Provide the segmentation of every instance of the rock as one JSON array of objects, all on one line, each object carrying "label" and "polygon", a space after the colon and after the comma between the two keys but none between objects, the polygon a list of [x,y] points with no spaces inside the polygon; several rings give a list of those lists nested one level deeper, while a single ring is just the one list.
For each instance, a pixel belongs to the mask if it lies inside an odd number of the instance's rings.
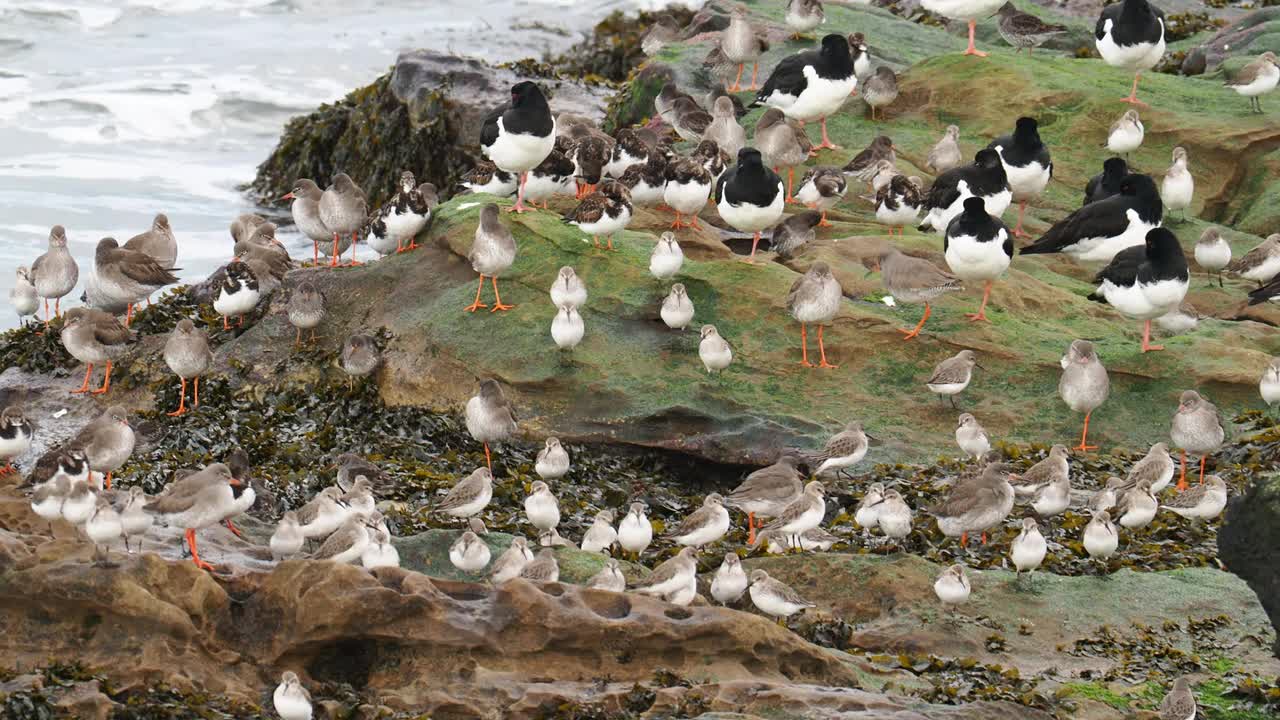
[{"label": "rock", "polygon": [[[394,192],[401,170],[412,169],[422,181],[433,181],[446,195],[456,184],[458,177],[479,159],[479,125],[486,112],[508,100],[509,87],[523,78],[510,69],[493,68],[480,61],[427,50],[417,50],[402,54],[389,74],[333,103],[290,121],[273,153],[260,165],[250,189],[262,204],[281,205],[279,198],[288,193],[297,177],[311,177],[323,187],[336,172],[348,172],[367,193],[371,207],[376,207]],[[601,118],[607,89],[555,78],[542,82],[557,111]]]},{"label": "rock", "polygon": [[1207,64],[1207,56],[1203,48],[1197,47],[1188,51],[1180,67],[1181,74],[1188,76],[1202,75],[1205,72]]},{"label": "rock", "polygon": [[1207,68],[1211,71],[1217,68],[1230,58],[1236,61],[1228,64],[1228,69],[1234,71],[1266,50],[1280,50],[1274,39],[1277,32],[1280,32],[1280,7],[1273,6],[1261,8],[1237,17],[1228,25],[1222,28],[1196,48],[1204,57]]},{"label": "rock", "polygon": [[81,681],[63,689],[54,706],[68,712],[72,716],[81,720],[107,720],[115,706],[109,697],[102,693],[97,681]]},{"label": "rock", "polygon": [[[1245,580],[1257,595],[1273,626],[1280,635],[1280,478],[1272,476],[1255,479],[1244,495],[1230,499],[1223,524],[1219,532],[1218,540],[1220,557],[1229,570]],[[1272,649],[1280,658],[1280,639]]]}]

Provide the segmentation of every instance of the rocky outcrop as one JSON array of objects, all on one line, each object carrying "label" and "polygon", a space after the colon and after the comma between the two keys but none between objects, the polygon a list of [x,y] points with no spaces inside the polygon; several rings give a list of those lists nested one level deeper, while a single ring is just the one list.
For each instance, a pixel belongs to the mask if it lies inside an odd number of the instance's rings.
[{"label": "rocky outcrop", "polygon": [[[1243,496],[1231,499],[1226,512],[1226,519],[1219,533],[1218,541],[1220,557],[1228,569],[1245,580],[1256,593],[1274,628],[1280,634],[1280,477],[1273,476],[1254,481]],[[1280,658],[1280,640],[1272,650]]]},{"label": "rocky outcrop", "polygon": [[[401,55],[390,73],[334,102],[289,122],[275,150],[259,167],[250,189],[262,204],[279,204],[279,198],[290,191],[297,177],[310,177],[325,186],[336,172],[347,172],[363,186],[373,207],[378,205],[392,193],[403,169],[414,171],[420,181],[433,181],[444,194],[451,192],[461,174],[472,167],[479,157],[479,125],[487,111],[507,100],[509,87],[524,78],[511,68],[496,68],[479,60],[459,57],[430,50],[415,50]],[[551,76],[540,81],[558,111],[601,118],[608,88]]]}]

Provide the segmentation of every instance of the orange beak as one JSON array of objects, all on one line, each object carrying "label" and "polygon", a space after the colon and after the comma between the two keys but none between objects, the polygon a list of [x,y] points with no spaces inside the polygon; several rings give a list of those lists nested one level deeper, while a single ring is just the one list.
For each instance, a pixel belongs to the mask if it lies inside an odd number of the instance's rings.
[{"label": "orange beak", "polygon": [[243,481],[233,478],[228,481],[228,483],[233,486],[240,486],[244,484]]},{"label": "orange beak", "polygon": [[291,192],[279,198],[282,200],[287,200],[294,199],[295,195]]}]

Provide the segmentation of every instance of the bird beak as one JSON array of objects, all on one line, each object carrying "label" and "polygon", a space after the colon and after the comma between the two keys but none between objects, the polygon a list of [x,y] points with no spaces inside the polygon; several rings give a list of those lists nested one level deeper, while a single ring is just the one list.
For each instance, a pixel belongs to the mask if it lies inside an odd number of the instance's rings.
[{"label": "bird beak", "polygon": [[975,362],[975,366],[980,369],[983,369],[985,372],[986,368],[985,367]]},{"label": "bird beak", "polygon": [[287,200],[294,199],[295,197],[294,193],[291,192],[286,194],[279,199],[283,200]]},{"label": "bird beak", "polygon": [[231,478],[228,483],[233,486],[240,486],[244,484],[242,481],[234,478]]}]

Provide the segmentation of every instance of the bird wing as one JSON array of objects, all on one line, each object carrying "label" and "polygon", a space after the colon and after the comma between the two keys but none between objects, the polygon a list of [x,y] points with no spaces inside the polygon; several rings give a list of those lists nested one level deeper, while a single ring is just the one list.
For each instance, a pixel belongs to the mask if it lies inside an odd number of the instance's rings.
[{"label": "bird wing", "polygon": [[1249,270],[1261,265],[1271,257],[1272,251],[1272,244],[1264,241],[1241,257],[1229,263],[1225,269],[1229,272],[1235,272],[1237,273]]},{"label": "bird wing", "polygon": [[1262,71],[1266,61],[1256,60],[1246,65],[1229,80],[1224,83],[1228,86],[1245,86],[1250,84],[1256,80]]},{"label": "bird wing", "polygon": [[794,310],[796,304],[809,279],[807,275],[800,275],[793,283],[789,291],[787,299],[787,306],[789,310]]},{"label": "bird wing", "polygon": [[581,201],[578,205],[563,216],[564,222],[574,222],[582,224],[596,223],[603,218],[610,201],[603,193],[593,192]]},{"label": "bird wing", "polygon": [[358,533],[358,529],[349,525],[344,525],[330,535],[317,551],[312,555],[312,559],[324,559],[331,558],[349,549]]},{"label": "bird wing", "polygon": [[952,357],[941,362],[936,366],[928,384],[948,384],[964,382],[966,376],[969,371],[967,363],[960,358]]},{"label": "bird wing", "polygon": [[1256,305],[1280,296],[1280,276],[1277,277],[1264,286],[1250,291],[1248,295],[1248,305]]},{"label": "bird wing", "polygon": [[112,251],[112,260],[119,262],[120,271],[130,279],[145,285],[165,285],[175,283],[178,279],[170,270],[163,267],[152,257],[137,251],[120,248]]},{"label": "bird wing", "polygon": [[1166,507],[1184,509],[1192,508],[1199,504],[1210,489],[1210,485],[1195,485],[1182,492],[1178,493],[1170,500],[1163,503]]},{"label": "bird wing", "polygon": [[669,530],[666,534],[669,537],[677,537],[687,535],[695,531],[700,529],[709,523],[716,508],[707,506],[703,506],[684,518],[675,528]]},{"label": "bird wing", "polygon": [[1117,253],[1110,263],[1097,273],[1094,279],[1095,284],[1107,281],[1119,285],[1131,285],[1135,283],[1141,265],[1146,262],[1146,251],[1145,246],[1134,246]]},{"label": "bird wing", "polygon": [[807,51],[788,56],[777,64],[752,103],[752,107],[763,104],[775,91],[794,96],[799,96],[807,87],[807,80],[804,74],[804,68],[817,62],[819,54],[815,51]]},{"label": "bird wing", "polygon": [[813,181],[818,189],[820,194],[825,197],[829,197],[842,194],[846,191],[847,183],[842,173],[838,172],[823,172],[819,171],[814,174]]},{"label": "bird wing", "polygon": [[668,581],[677,576],[683,568],[683,564],[678,557],[673,557],[662,563],[649,575],[641,585],[637,585],[638,588],[643,588],[656,586]]},{"label": "bird wing", "polygon": [[1021,254],[1056,253],[1084,238],[1115,237],[1123,233],[1129,225],[1128,208],[1129,198],[1125,196],[1114,196],[1083,206],[1055,224],[1030,246],[1022,248]]},{"label": "bird wing", "polygon": [[490,111],[485,117],[482,122],[480,140],[482,146],[488,147],[494,144],[498,137],[498,122],[505,112],[511,108],[510,103],[505,103]]},{"label": "bird wing", "polygon": [[815,604],[803,598],[791,587],[771,578],[770,577],[769,589],[776,595],[786,603],[798,605],[805,607],[815,607]]},{"label": "bird wing", "polygon": [[958,187],[958,183],[962,178],[961,172],[966,168],[963,166],[944,173],[937,178],[927,193],[923,207],[926,210],[934,208],[948,208],[961,196]]}]

